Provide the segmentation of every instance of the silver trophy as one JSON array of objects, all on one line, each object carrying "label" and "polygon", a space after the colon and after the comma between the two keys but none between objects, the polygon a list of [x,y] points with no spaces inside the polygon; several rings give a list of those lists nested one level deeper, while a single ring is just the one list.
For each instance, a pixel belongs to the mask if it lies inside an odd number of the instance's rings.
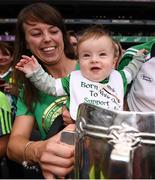
[{"label": "silver trophy", "polygon": [[155,112],[137,112],[117,111],[113,111],[105,109],[100,108],[89,104],[81,104],[78,110],[78,114],[76,123],[75,142],[75,178],[78,179],[150,179],[155,178]]}]

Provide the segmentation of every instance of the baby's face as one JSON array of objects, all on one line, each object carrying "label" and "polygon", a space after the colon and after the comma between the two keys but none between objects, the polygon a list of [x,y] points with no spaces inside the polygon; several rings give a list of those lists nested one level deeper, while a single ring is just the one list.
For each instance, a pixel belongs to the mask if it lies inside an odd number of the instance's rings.
[{"label": "baby's face", "polygon": [[114,58],[114,47],[112,41],[109,37],[105,36],[103,36],[99,38],[93,38],[95,37],[86,40],[80,44],[78,49],[80,68],[82,73],[84,77],[92,81],[98,82],[103,80],[109,76],[112,70],[115,66],[116,60],[116,58]]}]

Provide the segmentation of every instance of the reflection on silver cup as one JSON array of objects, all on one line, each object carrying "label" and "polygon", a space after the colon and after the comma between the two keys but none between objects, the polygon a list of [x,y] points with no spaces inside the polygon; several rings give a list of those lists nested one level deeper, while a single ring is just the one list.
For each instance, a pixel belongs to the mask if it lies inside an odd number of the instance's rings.
[{"label": "reflection on silver cup", "polygon": [[154,174],[155,164],[155,112],[138,112],[112,111],[87,104],[80,104],[78,111],[78,115],[76,123],[76,130],[75,137],[76,135],[75,156],[75,178],[78,179],[121,179],[127,178],[128,179],[144,179],[155,178],[155,172]]}]

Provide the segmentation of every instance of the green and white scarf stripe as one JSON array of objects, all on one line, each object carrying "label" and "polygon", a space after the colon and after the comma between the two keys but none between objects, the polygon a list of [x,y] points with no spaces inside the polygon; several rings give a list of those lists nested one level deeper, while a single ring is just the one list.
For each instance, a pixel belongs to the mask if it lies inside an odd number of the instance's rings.
[{"label": "green and white scarf stripe", "polygon": [[11,112],[5,110],[1,108],[0,109],[0,136],[8,134],[10,134],[12,127],[12,116]]},{"label": "green and white scarf stripe", "polygon": [[8,134],[10,134],[12,127],[12,117],[11,106],[6,95],[1,92],[0,93],[0,136]]},{"label": "green and white scarf stripe", "polygon": [[127,51],[123,54],[122,58],[127,55],[131,55],[132,56],[136,54],[139,50],[133,48],[129,48],[128,51]]},{"label": "green and white scarf stripe", "polygon": [[140,50],[145,49],[149,52],[145,53],[146,57],[146,59],[149,59],[150,58],[150,54],[151,50],[152,47],[155,42],[155,39],[152,39],[152,40],[145,43],[139,44],[131,47],[126,50],[122,57],[120,61],[117,69],[120,70],[124,69],[125,65],[126,67],[130,61],[131,61],[133,56]]}]

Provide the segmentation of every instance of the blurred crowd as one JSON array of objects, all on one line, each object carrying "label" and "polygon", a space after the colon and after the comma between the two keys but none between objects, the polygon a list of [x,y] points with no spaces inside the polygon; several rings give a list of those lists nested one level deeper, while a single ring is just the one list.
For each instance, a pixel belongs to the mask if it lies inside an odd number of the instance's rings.
[{"label": "blurred crowd", "polygon": [[12,179],[25,178],[29,179],[44,178],[52,179],[57,178],[69,178],[68,175],[74,168],[75,158],[74,160],[75,146],[61,142],[61,132],[66,131],[75,131],[76,127],[76,120],[78,108],[80,103],[86,103],[112,110],[116,110],[146,112],[154,111],[154,104],[155,100],[154,89],[154,80],[155,44],[155,39],[124,49],[119,41],[113,38],[110,32],[101,25],[91,25],[81,32],[76,32],[66,28],[63,18],[58,10],[51,6],[45,3],[35,3],[27,6],[21,10],[17,18],[15,40],[14,42],[0,42],[0,145],[0,178],[7,178]]}]

